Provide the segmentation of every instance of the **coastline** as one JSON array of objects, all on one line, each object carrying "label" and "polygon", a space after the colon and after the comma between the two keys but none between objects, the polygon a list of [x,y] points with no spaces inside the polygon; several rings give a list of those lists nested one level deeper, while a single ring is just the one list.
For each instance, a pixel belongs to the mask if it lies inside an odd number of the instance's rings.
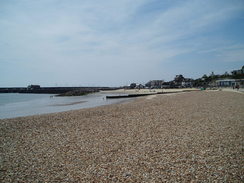
[{"label": "coastline", "polygon": [[0,120],[1,148],[2,161],[0,174],[3,182],[23,181],[28,182],[38,181],[45,182],[93,182],[117,182],[136,182],[148,182],[177,181],[181,182],[198,181],[220,181],[239,182],[243,181],[243,173],[244,157],[243,150],[244,131],[243,127],[244,109],[244,96],[238,93],[221,91],[211,92],[204,91],[165,95],[155,95],[136,99],[131,102],[122,103],[64,112]]},{"label": "coastline", "polygon": [[10,119],[16,117],[21,117],[34,115],[47,114],[58,112],[70,111],[71,110],[76,110],[84,108],[90,108],[105,105],[109,105],[115,103],[119,103],[124,100],[130,100],[128,99],[105,100],[107,95],[100,93],[94,93],[84,96],[80,96],[58,97],[52,97],[52,95],[42,94],[12,94],[9,93],[5,94],[0,94],[0,119]]}]

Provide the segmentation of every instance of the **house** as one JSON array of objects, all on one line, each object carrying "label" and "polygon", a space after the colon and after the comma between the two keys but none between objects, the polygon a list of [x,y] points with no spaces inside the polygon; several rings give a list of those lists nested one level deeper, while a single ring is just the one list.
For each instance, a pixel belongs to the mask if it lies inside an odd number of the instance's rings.
[{"label": "house", "polygon": [[171,88],[172,86],[172,82],[164,82],[161,87],[164,88]]},{"label": "house", "polygon": [[176,75],[175,79],[173,81],[175,87],[179,87],[179,88],[183,87],[184,88],[188,87],[192,87],[193,83],[193,79],[189,78],[184,78],[184,76],[182,75]]},{"label": "house", "polygon": [[239,75],[244,74],[244,66],[239,70],[234,70],[231,72],[233,76],[234,75]]},{"label": "house", "polygon": [[135,88],[138,89],[144,89],[145,87],[145,86],[141,84],[137,84]]},{"label": "house", "polygon": [[133,83],[132,82],[128,88],[129,89],[141,89],[145,88],[145,86],[141,84]]},{"label": "house", "polygon": [[185,88],[191,88],[193,85],[193,79],[187,78],[183,78],[185,79],[181,82],[181,86]]},{"label": "house", "polygon": [[146,87],[151,88],[162,88],[162,86],[164,82],[163,80],[152,80],[145,84]]},{"label": "house", "polygon": [[135,83],[131,83],[130,85],[130,89],[132,89],[136,88],[137,84]]},{"label": "house", "polygon": [[238,85],[238,81],[235,79],[231,79],[225,78],[227,79],[220,79],[215,81],[217,87],[232,87]]}]

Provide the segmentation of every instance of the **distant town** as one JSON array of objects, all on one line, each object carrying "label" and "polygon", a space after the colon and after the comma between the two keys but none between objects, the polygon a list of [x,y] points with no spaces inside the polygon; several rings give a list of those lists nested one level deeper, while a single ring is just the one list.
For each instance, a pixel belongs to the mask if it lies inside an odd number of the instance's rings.
[{"label": "distant town", "polygon": [[163,80],[152,80],[143,85],[139,83],[132,83],[128,86],[118,87],[42,87],[39,85],[30,85],[26,87],[10,88],[0,88],[0,93],[37,93],[56,94],[60,94],[57,96],[76,96],[85,95],[89,93],[97,92],[101,90],[111,90],[124,88],[125,89],[156,89],[179,88],[197,88],[201,87],[205,88],[226,87],[240,88],[244,88],[244,66],[238,70],[234,70],[229,73],[227,72],[221,75],[217,75],[212,72],[208,77],[205,73],[202,77],[197,79],[187,78],[180,74],[175,76],[174,80],[166,82]]},{"label": "distant town", "polygon": [[229,73],[227,72],[221,75],[217,75],[212,72],[208,77],[205,73],[202,77],[197,79],[187,78],[180,74],[175,76],[174,80],[167,82],[163,80],[152,80],[148,82],[144,85],[139,83],[132,83],[128,86],[124,86],[124,88],[131,89],[141,89],[146,88],[153,89],[174,88],[183,88],[202,87],[206,87],[204,88],[211,87],[209,88],[216,87],[231,87],[244,88],[244,65],[242,68],[238,70],[234,70]]}]

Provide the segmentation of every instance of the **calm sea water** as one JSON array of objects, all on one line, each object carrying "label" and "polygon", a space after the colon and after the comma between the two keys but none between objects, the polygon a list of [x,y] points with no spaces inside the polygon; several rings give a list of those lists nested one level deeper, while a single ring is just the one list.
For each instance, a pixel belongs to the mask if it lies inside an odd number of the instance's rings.
[{"label": "calm sea water", "polygon": [[78,109],[85,108],[89,108],[98,106],[111,104],[125,101],[130,99],[106,99],[106,94],[98,93],[90,94],[85,96],[65,97],[52,97],[55,95],[47,94],[26,94],[10,93],[5,94],[0,94],[0,119],[8,118],[12,118],[16,117],[33,115],[49,113],[59,112]]}]

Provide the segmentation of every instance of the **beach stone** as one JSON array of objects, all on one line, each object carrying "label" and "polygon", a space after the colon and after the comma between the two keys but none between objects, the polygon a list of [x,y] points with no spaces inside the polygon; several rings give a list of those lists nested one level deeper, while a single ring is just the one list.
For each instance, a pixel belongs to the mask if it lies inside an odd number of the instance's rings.
[{"label": "beach stone", "polygon": [[112,182],[243,182],[244,160],[243,142],[244,138],[244,98],[242,93],[222,91],[195,91],[168,95],[161,94],[151,98],[144,97],[125,103],[71,111],[66,112],[0,120],[0,182]]}]

